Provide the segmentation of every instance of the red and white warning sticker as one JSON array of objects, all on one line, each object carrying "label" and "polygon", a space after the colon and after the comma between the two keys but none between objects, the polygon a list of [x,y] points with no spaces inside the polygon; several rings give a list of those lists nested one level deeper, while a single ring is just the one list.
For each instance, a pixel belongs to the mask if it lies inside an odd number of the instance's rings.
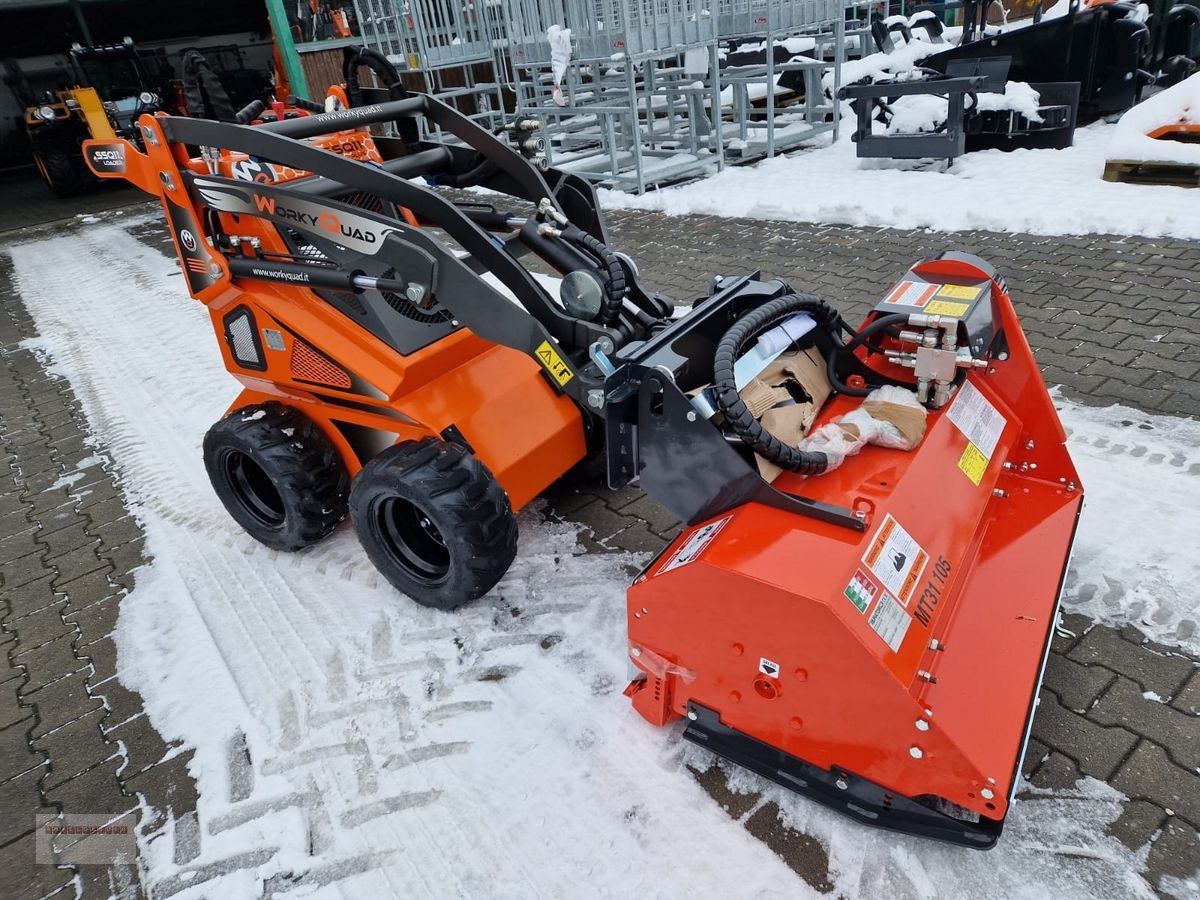
[{"label": "red and white warning sticker", "polygon": [[862,558],[867,567],[879,580],[887,590],[891,592],[907,607],[917,583],[929,559],[928,554],[889,512],[875,534]]},{"label": "red and white warning sticker", "polygon": [[657,574],[662,574],[691,563],[697,559],[725,525],[732,519],[732,514],[722,519],[711,522],[695,530],[660,569]]},{"label": "red and white warning sticker", "polygon": [[923,308],[936,293],[940,285],[906,280],[902,280],[896,285],[885,299],[884,303],[919,308]]}]

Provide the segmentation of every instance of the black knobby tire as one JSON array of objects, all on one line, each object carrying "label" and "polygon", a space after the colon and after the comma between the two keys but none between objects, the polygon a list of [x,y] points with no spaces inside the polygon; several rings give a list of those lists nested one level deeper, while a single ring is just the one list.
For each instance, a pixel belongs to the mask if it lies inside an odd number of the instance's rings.
[{"label": "black knobby tire", "polygon": [[351,514],[359,539],[372,562],[394,587],[426,606],[448,611],[479,597],[492,588],[507,571],[516,555],[518,530],[508,496],[486,467],[475,456],[459,446],[430,437],[394,445],[371,460],[354,480],[350,502]]},{"label": "black knobby tire", "polygon": [[294,551],[313,544],[329,534],[348,512],[349,479],[338,450],[318,426],[297,409],[275,402],[238,409],[212,426],[203,442],[204,461],[213,488],[231,516],[254,538],[275,550]]},{"label": "black knobby tire", "polygon": [[63,152],[53,152],[40,157],[41,167],[47,184],[57,197],[69,197],[83,192],[88,185],[90,173],[85,169],[81,156],[77,162],[71,154]]}]

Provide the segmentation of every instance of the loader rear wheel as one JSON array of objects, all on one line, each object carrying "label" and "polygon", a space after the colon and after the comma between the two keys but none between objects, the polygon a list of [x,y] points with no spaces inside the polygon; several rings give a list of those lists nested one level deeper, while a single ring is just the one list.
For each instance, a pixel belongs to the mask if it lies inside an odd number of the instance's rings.
[{"label": "loader rear wheel", "polygon": [[275,550],[294,551],[312,544],[329,534],[348,512],[349,477],[337,449],[317,425],[297,409],[275,402],[238,409],[215,424],[205,436],[203,447],[205,465],[213,488],[231,516],[254,538]]},{"label": "loader rear wheel", "polygon": [[359,539],[372,562],[393,586],[423,605],[449,611],[486,593],[503,577],[516,555],[518,529],[507,494],[483,464],[463,447],[431,438],[397,444],[372,459],[354,480],[350,499],[351,513]]}]

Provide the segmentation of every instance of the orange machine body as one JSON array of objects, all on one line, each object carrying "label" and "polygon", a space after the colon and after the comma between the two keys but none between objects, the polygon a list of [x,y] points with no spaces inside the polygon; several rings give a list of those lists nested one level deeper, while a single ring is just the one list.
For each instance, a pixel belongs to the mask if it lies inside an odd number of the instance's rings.
[{"label": "orange machine body", "polygon": [[[640,713],[656,725],[693,713],[697,705],[718,714],[721,724],[839,777],[838,788],[859,777],[903,797],[942,797],[970,816],[1002,820],[1010,802],[1046,657],[1082,495],[1060,423],[1001,281],[991,286],[1009,353],[972,372],[949,405],[929,413],[923,442],[912,452],[869,446],[830,473],[808,477],[784,472],[774,487],[852,509],[867,527],[861,532],[750,502],[685,531],[639,577],[629,591],[630,659],[646,674],[627,691]],[[976,274],[954,261],[938,260],[913,269],[929,281],[959,282]],[[821,413],[820,425],[856,407],[859,401],[840,396]]]},{"label": "orange machine body", "polygon": [[[583,457],[586,449],[581,413],[570,398],[552,388],[538,363],[517,350],[491,343],[462,328],[405,356],[305,287],[234,279],[220,253],[210,250],[202,224],[211,211],[195,203],[182,186],[181,170],[208,174],[207,160],[173,154],[155,117],[144,116],[139,124],[147,135],[145,155],[127,140],[119,150],[108,151],[114,142],[88,142],[89,163],[100,177],[122,177],[162,200],[169,221],[182,226],[178,233],[191,235],[191,246],[183,246],[176,236],[176,249],[192,295],[209,309],[227,370],[244,386],[230,410],[274,399],[298,407],[321,427],[339,449],[349,473],[355,475],[372,455],[392,443],[432,435],[464,441],[507,491],[514,509],[522,507]],[[249,369],[234,356],[223,325],[224,316],[241,306],[252,312],[265,365]],[[291,181],[308,175],[224,150],[215,160],[220,174],[249,181]],[[248,247],[255,241],[264,254],[287,252],[287,246],[270,220],[218,212],[225,232],[239,235]],[[314,139],[313,144],[369,162],[379,159],[369,132],[353,130]],[[107,152],[112,152],[111,168],[97,168]]]}]

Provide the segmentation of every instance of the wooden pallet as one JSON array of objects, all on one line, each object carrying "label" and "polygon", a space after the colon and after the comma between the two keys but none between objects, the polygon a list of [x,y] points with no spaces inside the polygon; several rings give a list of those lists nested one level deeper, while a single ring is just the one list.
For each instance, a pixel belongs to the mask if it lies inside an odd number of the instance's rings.
[{"label": "wooden pallet", "polygon": [[1106,162],[1103,177],[1105,181],[1155,185],[1165,185],[1187,187],[1200,187],[1200,165],[1179,164],[1162,162],[1113,160]]}]

